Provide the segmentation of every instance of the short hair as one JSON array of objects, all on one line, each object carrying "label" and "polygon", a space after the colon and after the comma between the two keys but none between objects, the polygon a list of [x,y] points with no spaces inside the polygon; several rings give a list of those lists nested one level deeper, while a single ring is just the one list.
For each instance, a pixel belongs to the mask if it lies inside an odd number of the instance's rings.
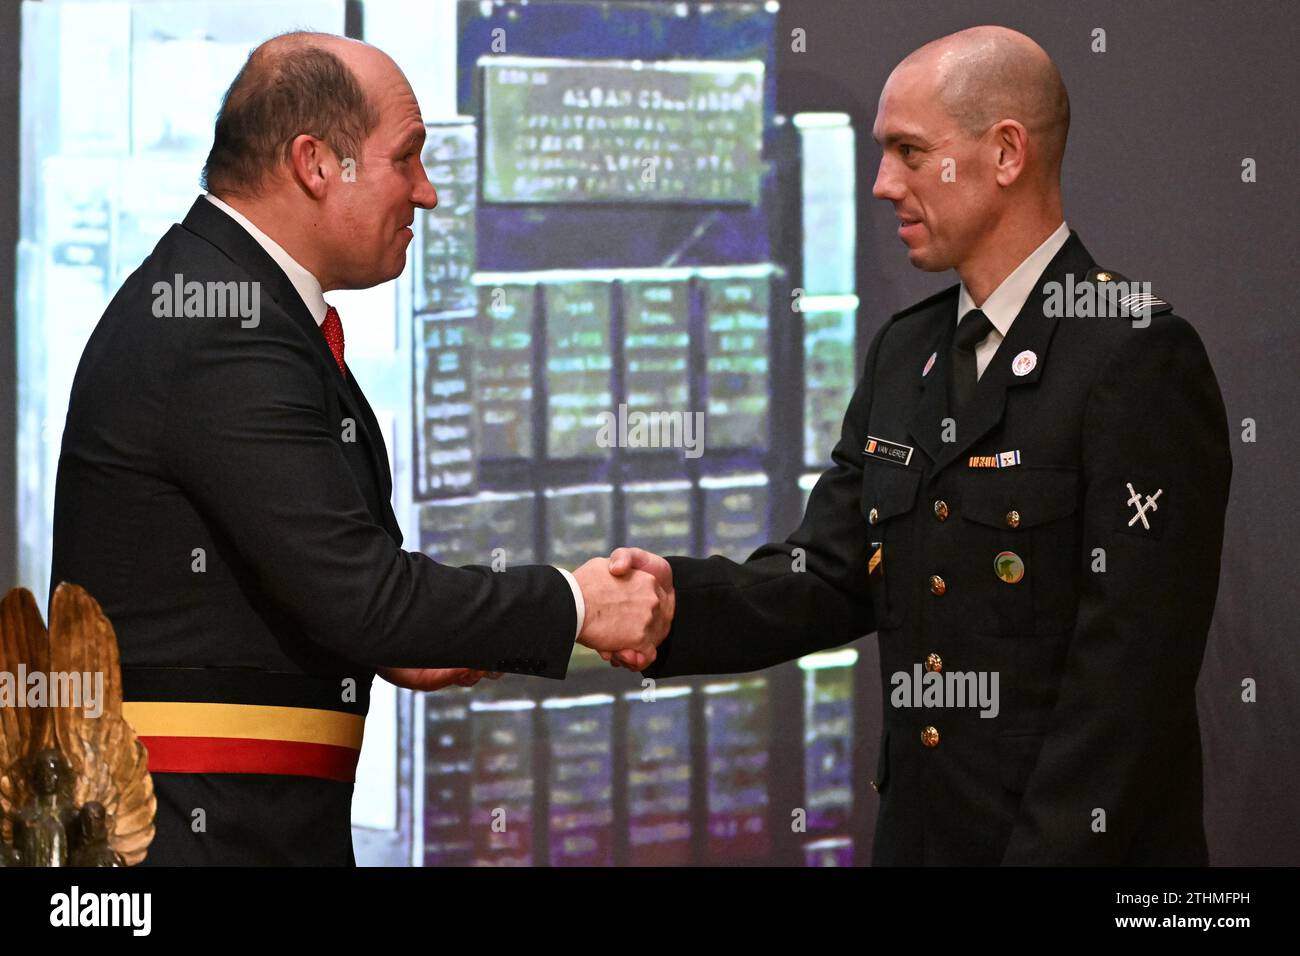
[{"label": "short hair", "polygon": [[339,57],[313,41],[317,34],[294,32],[278,36],[255,48],[225,94],[215,124],[214,141],[199,180],[205,191],[251,196],[260,193],[267,176],[289,157],[291,144],[299,134],[309,134],[323,140],[340,159],[358,157],[362,143],[377,126],[380,116],[351,69]]},{"label": "short hair", "polygon": [[907,56],[899,66],[908,65],[936,73],[938,101],[967,137],[977,138],[1002,119],[1014,119],[1023,124],[1042,143],[1045,168],[1059,174],[1070,125],[1070,101],[1059,70],[1045,51],[1028,36],[1007,28],[987,25],[969,28],[928,43]]},{"label": "short hair", "polygon": [[1025,58],[1016,61],[1008,57],[999,62],[991,57],[964,70],[953,69],[944,76],[939,89],[939,100],[968,137],[979,137],[1000,119],[1016,119],[1033,133],[1043,138],[1048,168],[1059,169],[1064,152],[1071,118],[1068,94],[1057,67],[1050,60],[1038,61]]}]

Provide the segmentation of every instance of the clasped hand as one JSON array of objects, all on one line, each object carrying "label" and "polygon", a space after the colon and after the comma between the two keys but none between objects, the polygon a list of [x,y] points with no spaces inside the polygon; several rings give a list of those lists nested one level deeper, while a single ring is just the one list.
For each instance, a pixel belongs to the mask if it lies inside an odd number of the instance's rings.
[{"label": "clasped hand", "polygon": [[577,641],[597,652],[613,665],[640,671],[654,663],[657,648],[669,631],[675,611],[675,597],[671,567],[663,557],[637,548],[618,548],[607,558],[592,558],[573,573],[582,590],[586,609],[584,624]]},{"label": "clasped hand", "polygon": [[[577,639],[580,643],[596,651],[612,665],[640,671],[654,663],[657,648],[669,631],[676,608],[671,567],[663,557],[637,548],[618,548],[607,558],[592,558],[573,573],[582,591],[586,610],[583,627]],[[378,674],[397,686],[419,691],[434,691],[452,685],[471,687],[483,678],[497,679],[501,673],[463,668],[402,668],[380,667]]]}]

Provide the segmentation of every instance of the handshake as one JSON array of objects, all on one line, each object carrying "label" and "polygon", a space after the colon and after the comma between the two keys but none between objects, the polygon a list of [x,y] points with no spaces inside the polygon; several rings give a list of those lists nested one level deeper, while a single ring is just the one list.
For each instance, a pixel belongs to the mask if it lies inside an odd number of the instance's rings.
[{"label": "handshake", "polygon": [[578,642],[596,651],[613,666],[623,666],[639,672],[655,661],[657,647],[663,641],[671,627],[675,610],[675,596],[671,567],[663,557],[637,548],[618,548],[607,558],[593,558],[576,570],[574,575],[582,591],[586,608],[583,626],[578,636]]},{"label": "handshake", "polygon": [[[612,665],[640,671],[654,662],[658,645],[664,640],[671,626],[675,609],[675,596],[670,565],[663,557],[637,548],[618,548],[607,558],[592,558],[574,572],[585,603],[585,616],[578,642],[596,651]],[[385,680],[398,686],[420,691],[435,691],[451,685],[471,687],[484,678],[498,679],[501,673],[464,668],[406,668],[382,667],[377,671]]]}]

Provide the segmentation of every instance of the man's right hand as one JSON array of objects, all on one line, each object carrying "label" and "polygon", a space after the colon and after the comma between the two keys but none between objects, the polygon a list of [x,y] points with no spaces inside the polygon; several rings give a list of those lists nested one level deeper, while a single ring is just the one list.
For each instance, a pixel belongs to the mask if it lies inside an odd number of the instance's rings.
[{"label": "man's right hand", "polygon": [[[667,593],[671,601],[669,620],[670,624],[675,611],[675,593],[671,565],[661,556],[639,548],[621,547],[611,553],[608,564],[609,572],[616,577],[622,577],[631,573],[644,572],[652,575],[661,589]],[[601,656],[613,666],[620,666],[635,671],[642,671],[654,662],[655,654],[644,655],[635,649],[626,649],[616,652],[602,652]]]},{"label": "man's right hand", "polygon": [[675,600],[670,584],[666,590],[652,573],[637,570],[616,577],[611,571],[608,558],[593,558],[574,571],[574,576],[581,588],[586,609],[584,623],[578,642],[598,652],[606,659],[621,652],[629,652],[648,666],[655,659],[655,650],[670,630]]}]

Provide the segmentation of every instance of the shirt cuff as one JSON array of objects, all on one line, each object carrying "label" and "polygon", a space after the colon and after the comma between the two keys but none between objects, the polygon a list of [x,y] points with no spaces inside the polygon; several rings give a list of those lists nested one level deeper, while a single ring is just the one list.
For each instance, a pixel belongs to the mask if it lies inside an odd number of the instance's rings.
[{"label": "shirt cuff", "polygon": [[577,625],[575,633],[575,643],[583,628],[585,617],[585,603],[581,589],[573,574],[565,569],[557,567],[556,569],[564,576],[572,591],[575,603]]}]

